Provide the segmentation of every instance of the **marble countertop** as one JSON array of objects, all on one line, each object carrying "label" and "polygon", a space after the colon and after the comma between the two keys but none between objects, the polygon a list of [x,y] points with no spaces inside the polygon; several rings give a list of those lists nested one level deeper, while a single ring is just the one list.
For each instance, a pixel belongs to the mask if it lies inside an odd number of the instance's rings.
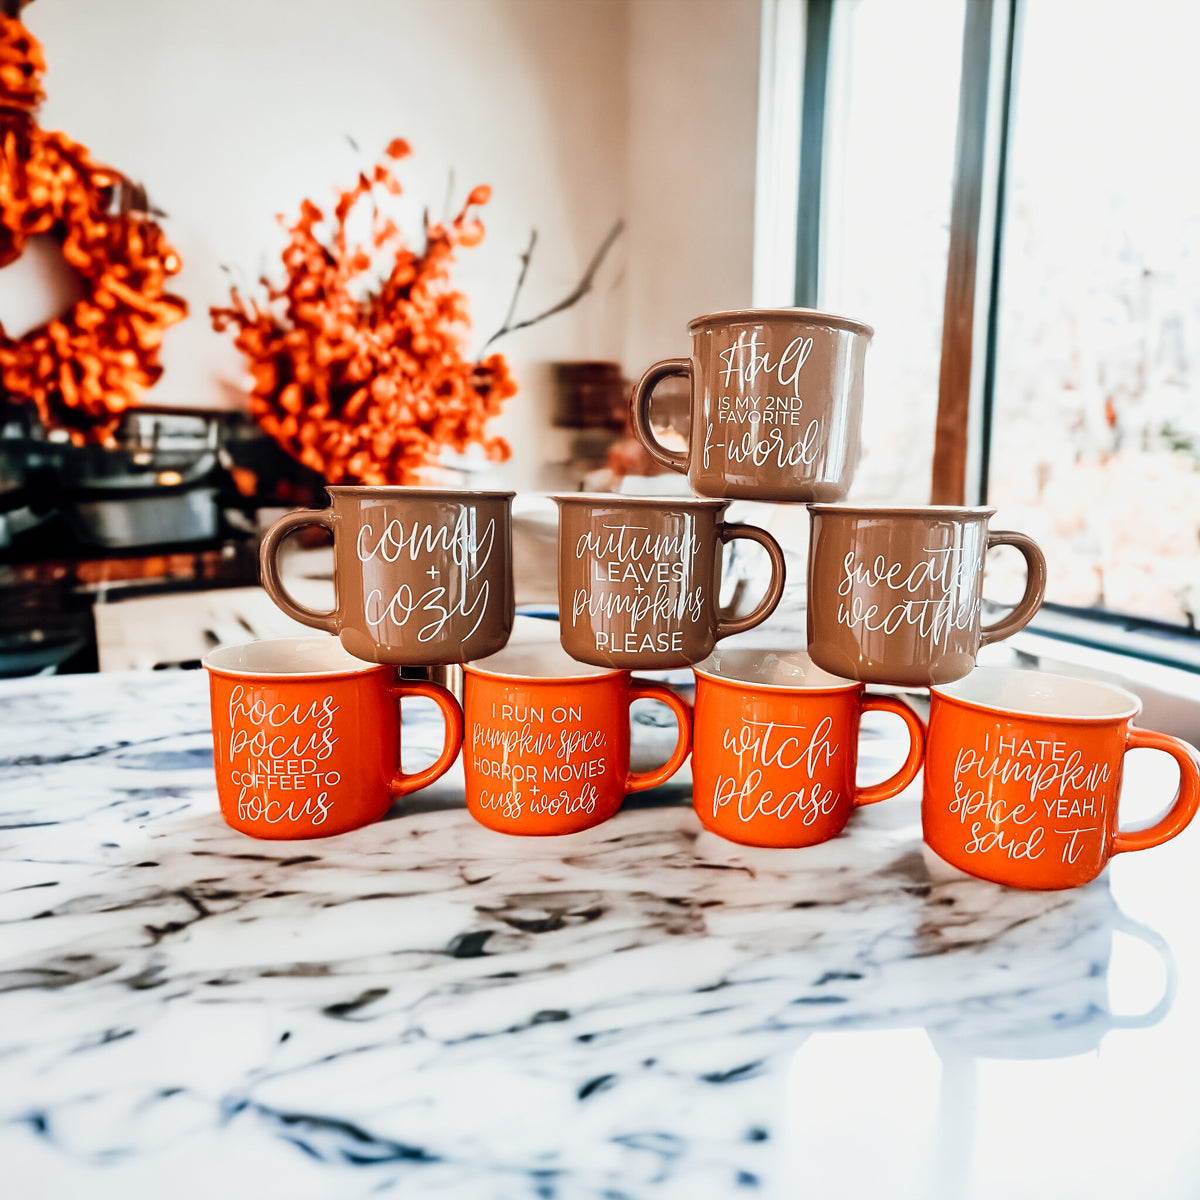
[{"label": "marble countertop", "polygon": [[[0,1193],[7,1197],[352,1197],[382,1195],[557,1198],[784,1196],[926,1198],[1192,1197],[1200,1193],[1200,823],[1160,850],[1123,857],[1087,889],[1057,894],[1016,893],[942,871],[921,852],[916,791],[857,814],[843,837],[806,851],[748,851],[701,832],[682,784],[641,798],[597,830],[556,841],[507,839],[470,821],[453,774],[379,824],[326,842],[258,843],[228,830],[217,815],[205,678],[199,671],[15,680],[0,685]],[[880,771],[896,748],[882,724],[865,744],[866,769]],[[1142,751],[1130,759],[1128,787],[1139,788]],[[405,739],[418,745],[425,724],[418,714]]]}]

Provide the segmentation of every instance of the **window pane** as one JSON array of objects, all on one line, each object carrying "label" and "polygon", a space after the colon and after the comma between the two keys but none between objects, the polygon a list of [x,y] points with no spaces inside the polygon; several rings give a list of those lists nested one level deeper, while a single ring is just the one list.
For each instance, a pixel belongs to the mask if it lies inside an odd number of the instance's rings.
[{"label": "window pane", "polygon": [[1025,529],[1043,544],[1051,570],[1048,599],[1071,605],[1096,606],[1172,622],[1191,623],[1200,600],[1200,424],[1196,375],[1200,350],[1200,220],[1195,115],[1200,109],[1200,76],[1193,61],[1200,34],[1200,6],[1165,0],[1093,3],[1084,15],[1078,0],[1039,0],[1027,5],[1019,58],[1003,248],[989,500],[1002,508],[993,524]]},{"label": "window pane", "polygon": [[838,0],[832,36],[822,207],[821,305],[827,309],[869,322],[877,330],[865,365],[864,454],[851,495],[858,502],[927,503],[929,499],[940,358],[965,0]]}]

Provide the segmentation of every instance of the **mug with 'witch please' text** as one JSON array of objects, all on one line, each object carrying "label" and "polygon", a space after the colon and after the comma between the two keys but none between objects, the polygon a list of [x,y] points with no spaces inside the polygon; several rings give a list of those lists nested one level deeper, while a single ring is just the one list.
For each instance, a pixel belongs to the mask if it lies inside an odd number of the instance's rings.
[{"label": "mug with 'witch please' text", "polygon": [[[641,497],[580,493],[554,497],[559,504],[558,580],[561,646],[577,661],[625,669],[665,669],[684,666],[708,656],[718,639],[750,629],[767,618],[780,601],[786,570],[782,550],[771,536],[757,527],[723,522],[727,501],[676,497]],[[758,542],[771,558],[771,574],[765,595],[749,614],[733,617],[719,609],[722,545],[736,537]]]},{"label": "mug with 'witch please' text", "polygon": [[[1113,854],[1156,846],[1178,835],[1193,818],[1200,803],[1200,778],[1193,749],[1177,738],[1131,725],[1142,705],[1135,695],[1115,686],[1037,671],[980,667],[964,680],[932,688],[922,807],[924,840],[939,857],[962,871],[1011,887],[1057,889],[1080,885],[1098,876]],[[1180,787],[1167,813],[1148,828],[1122,831],[1117,824],[1125,752],[1137,748],[1157,749],[1174,757],[1180,769]]]},{"label": "mug with 'witch please' text", "polygon": [[[203,659],[209,675],[218,799],[225,822],[238,831],[267,840],[327,837],[379,820],[398,797],[435,782],[456,759],[462,739],[462,712],[453,696],[438,685],[421,681],[396,681],[394,667],[367,664],[349,655],[335,638],[309,636],[218,648]],[[399,703],[405,696],[433,699],[445,717],[447,737],[434,764],[411,775],[401,772]]]},{"label": "mug with 'witch please' text", "polygon": [[[632,426],[638,439],[658,464],[687,475],[694,492],[702,496],[793,502],[842,499],[849,488],[859,458],[864,360],[873,329],[858,321],[804,309],[762,309],[716,313],[691,321],[692,357],[664,360],[651,367],[634,388],[631,403]],[[655,385],[668,376],[685,376],[691,383],[691,428],[689,448],[683,452],[665,448],[655,438],[650,411]]]},{"label": "mug with 'witch please' text", "polygon": [[[511,492],[460,491],[409,487],[329,486],[330,509],[292,512],[279,520],[264,536],[260,556],[262,584],[277,606],[287,615],[304,624],[337,635],[350,654],[367,661],[413,666],[457,663],[492,653],[505,646],[513,625],[515,609],[511,555]],[[335,609],[323,613],[295,602],[280,579],[278,557],[282,540],[302,525],[323,525],[333,533]]]},{"label": "mug with 'witch please' text", "polygon": [[[941,506],[886,508],[815,504],[811,506],[807,620],[809,654],[826,671],[852,679],[903,686],[925,686],[953,681],[971,672],[980,647],[1008,638],[1024,627],[1040,607],[1046,584],[1046,562],[1035,541],[1021,533],[988,530],[992,508]],[[1027,572],[1024,594],[1012,612],[990,626],[981,620],[984,561],[989,549],[1011,545],[1025,557]]]},{"label": "mug with 'witch please' text", "polygon": [[[683,764],[691,747],[691,710],[675,693],[662,686],[632,680],[628,672],[579,664],[557,646],[512,646],[491,657],[464,667],[464,709],[466,724],[463,759],[468,811],[485,826],[506,833],[529,835],[569,834],[595,825],[615,815],[625,795],[664,784]],[[663,765],[641,773],[630,771],[630,705],[643,698],[661,701],[673,711],[679,729],[674,747]]]},{"label": "mug with 'witch please' text", "polygon": [[[703,825],[734,842],[760,846],[801,847],[828,840],[841,832],[854,808],[896,796],[914,780],[921,767],[925,734],[918,716],[904,704],[889,697],[867,696],[861,683],[832,676],[815,665],[803,651],[739,648],[719,649],[696,667],[693,764],[693,805]],[[887,780],[862,788],[856,782],[861,714],[869,711],[890,712],[907,725],[909,748],[904,763]]]}]

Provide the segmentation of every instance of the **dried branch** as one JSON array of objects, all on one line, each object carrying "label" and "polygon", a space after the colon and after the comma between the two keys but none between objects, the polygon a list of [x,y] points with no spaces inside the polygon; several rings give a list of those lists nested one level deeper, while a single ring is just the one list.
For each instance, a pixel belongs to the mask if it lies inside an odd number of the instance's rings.
[{"label": "dried branch", "polygon": [[[511,301],[503,322],[502,328],[509,328],[514,318],[517,305],[523,288],[537,240],[537,229],[532,229],[528,247],[520,257],[521,265]],[[494,341],[498,334],[488,341]]]},{"label": "dried branch", "polygon": [[517,301],[525,279],[536,240],[536,230],[532,234],[529,246],[522,258],[522,265],[513,298],[503,325],[484,344],[483,351],[504,335],[529,327],[571,307],[592,290],[594,279],[609,251],[624,229],[624,219],[619,219],[610,230],[593,257],[576,287],[562,300],[535,316],[519,322],[512,323]]}]

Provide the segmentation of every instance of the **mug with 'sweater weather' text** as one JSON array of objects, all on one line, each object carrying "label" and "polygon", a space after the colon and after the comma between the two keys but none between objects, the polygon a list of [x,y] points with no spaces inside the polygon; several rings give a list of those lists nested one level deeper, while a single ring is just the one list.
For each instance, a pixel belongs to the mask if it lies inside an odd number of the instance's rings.
[{"label": "mug with 'sweater weather' text", "polygon": [[[981,647],[1008,638],[1024,627],[1040,607],[1046,584],[1046,562],[1037,544],[1025,534],[987,529],[993,509],[947,506],[892,508],[816,504],[811,506],[807,619],[809,652],[815,663],[833,674],[866,682],[920,687],[953,681],[971,672]],[[992,625],[982,624],[984,557],[996,546],[1012,546],[1024,556],[1027,572],[1024,592],[1015,609]]]}]

